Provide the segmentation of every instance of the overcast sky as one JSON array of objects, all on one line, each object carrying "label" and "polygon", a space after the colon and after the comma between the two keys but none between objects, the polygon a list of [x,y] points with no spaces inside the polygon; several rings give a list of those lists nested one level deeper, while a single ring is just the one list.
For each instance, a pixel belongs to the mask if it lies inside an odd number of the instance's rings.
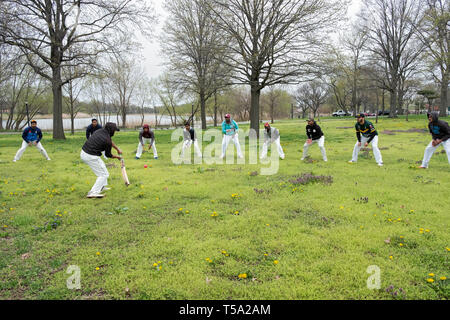
[{"label": "overcast sky", "polygon": [[[160,47],[156,38],[151,42],[143,39],[143,53],[144,59],[143,64],[147,73],[150,78],[155,78],[159,76],[163,71],[163,60],[161,56]],[[162,26],[167,16],[167,12],[164,10],[163,6],[164,0],[152,0],[152,2],[159,20],[159,23],[156,25],[155,34],[156,35],[160,34]],[[348,17],[353,20],[361,5],[361,0],[352,0],[352,3],[349,8],[348,13]]]}]

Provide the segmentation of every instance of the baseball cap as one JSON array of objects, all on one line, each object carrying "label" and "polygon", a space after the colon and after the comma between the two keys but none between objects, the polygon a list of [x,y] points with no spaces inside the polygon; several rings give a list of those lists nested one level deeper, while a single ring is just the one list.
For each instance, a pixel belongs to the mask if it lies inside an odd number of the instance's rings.
[{"label": "baseball cap", "polygon": [[231,118],[231,115],[230,114],[226,114],[225,117],[226,118]]},{"label": "baseball cap", "polygon": [[365,117],[364,113],[361,113],[356,116],[358,118],[365,118]]},{"label": "baseball cap", "polygon": [[270,126],[270,125],[267,121],[264,125],[264,127],[266,127]]},{"label": "baseball cap", "polygon": [[149,128],[149,125],[148,124],[144,124],[143,127],[144,128]]}]

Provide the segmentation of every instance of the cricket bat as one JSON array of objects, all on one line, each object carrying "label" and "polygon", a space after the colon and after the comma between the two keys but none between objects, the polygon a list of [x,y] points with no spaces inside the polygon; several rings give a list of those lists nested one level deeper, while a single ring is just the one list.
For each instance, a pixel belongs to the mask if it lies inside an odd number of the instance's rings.
[{"label": "cricket bat", "polygon": [[126,169],[125,167],[123,157],[121,160],[121,166],[122,176],[126,186],[129,186],[130,184],[127,174]]}]

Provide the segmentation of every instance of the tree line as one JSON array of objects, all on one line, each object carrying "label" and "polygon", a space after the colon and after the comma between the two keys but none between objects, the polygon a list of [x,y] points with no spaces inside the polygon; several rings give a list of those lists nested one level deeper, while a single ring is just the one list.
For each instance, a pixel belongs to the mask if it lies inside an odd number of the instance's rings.
[{"label": "tree line", "polygon": [[[169,117],[175,127],[183,120],[200,120],[202,128],[206,128],[208,116],[216,126],[226,112],[233,112],[238,119],[250,121],[250,127],[258,131],[262,119],[311,115],[318,116],[323,108],[358,112],[388,110],[390,118],[409,112],[411,104],[417,110],[437,105],[444,116],[448,107],[450,2],[443,0],[363,0],[361,10],[352,23],[345,18],[348,0],[166,0],[164,6],[168,14],[160,34],[154,35],[156,17],[150,1],[124,0],[75,0],[4,0],[0,4],[0,120],[5,116],[7,128],[18,129],[24,118],[24,102],[28,102],[30,115],[34,116],[51,97],[53,120],[53,139],[63,139],[62,114],[67,112],[73,120],[82,109],[88,111],[103,121],[115,116],[120,126],[126,126],[127,113],[140,113],[144,122],[144,113],[155,112],[155,123],[163,114]],[[142,64],[142,46],[135,34],[158,39],[166,67],[162,76],[149,79]]]}]

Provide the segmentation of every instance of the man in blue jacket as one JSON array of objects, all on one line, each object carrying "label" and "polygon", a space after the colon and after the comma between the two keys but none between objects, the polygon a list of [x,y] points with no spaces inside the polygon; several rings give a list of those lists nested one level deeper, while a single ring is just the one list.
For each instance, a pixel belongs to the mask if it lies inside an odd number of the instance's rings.
[{"label": "man in blue jacket", "polygon": [[41,130],[37,126],[37,122],[34,120],[31,121],[31,126],[24,129],[22,136],[23,140],[21,148],[17,152],[15,156],[13,161],[15,162],[20,159],[27,147],[32,146],[36,146],[40,152],[47,160],[51,160],[48,155],[46,151],[41,144],[42,134]]},{"label": "man in blue jacket", "polygon": [[232,121],[230,114],[226,114],[225,119],[222,124],[222,131],[224,135],[223,137],[222,146],[222,153],[220,157],[220,159],[224,159],[226,152],[226,150],[230,141],[233,141],[236,147],[238,157],[243,158],[241,151],[240,145],[237,132],[239,128],[237,124],[233,119]]},{"label": "man in blue jacket", "polygon": [[99,124],[98,123],[97,119],[93,118],[95,119],[92,119],[91,124],[87,127],[86,132],[86,139],[89,139],[90,135],[91,137],[95,131],[99,129],[102,129],[102,126]]}]

